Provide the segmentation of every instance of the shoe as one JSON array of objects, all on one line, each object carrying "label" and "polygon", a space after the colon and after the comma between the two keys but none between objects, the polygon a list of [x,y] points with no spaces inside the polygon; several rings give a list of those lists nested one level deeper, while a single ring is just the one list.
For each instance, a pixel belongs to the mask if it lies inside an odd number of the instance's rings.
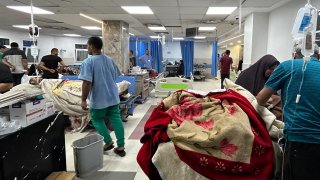
[{"label": "shoe", "polygon": [[115,153],[121,157],[124,157],[126,155],[126,151],[125,153],[124,148],[120,148],[118,147],[114,149],[114,153]]},{"label": "shoe", "polygon": [[112,140],[109,144],[105,144],[103,148],[105,150],[103,151],[108,151],[114,148],[114,145],[112,144],[114,144]]}]

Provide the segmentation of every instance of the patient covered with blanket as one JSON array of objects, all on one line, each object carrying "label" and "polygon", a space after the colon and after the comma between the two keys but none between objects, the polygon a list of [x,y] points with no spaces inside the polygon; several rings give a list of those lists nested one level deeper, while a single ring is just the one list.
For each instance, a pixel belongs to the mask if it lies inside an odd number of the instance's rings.
[{"label": "patient covered with blanket", "polygon": [[[269,133],[273,136],[277,136],[283,125],[274,119],[276,118],[266,108],[255,106],[254,102],[256,98],[240,87],[227,80],[229,87],[228,91],[217,93],[210,93],[204,96],[184,91],[178,91],[172,94],[161,103],[154,111],[145,126],[145,133],[141,140],[143,145],[138,155],[137,160],[140,166],[150,179],[209,179],[228,180],[245,179],[250,180],[259,179],[271,179],[275,168],[274,163],[274,149]],[[259,115],[263,113],[263,118]]]},{"label": "patient covered with blanket", "polygon": [[[78,80],[73,80],[49,79],[43,79],[40,84],[41,88],[44,93],[44,97],[54,102],[56,109],[64,112],[64,114],[68,115],[71,122],[72,131],[74,132],[81,131],[85,128],[90,121],[88,111],[83,110],[81,107],[82,83],[82,81]],[[127,91],[131,83],[127,81],[121,81],[123,82],[117,83],[119,95],[122,96],[126,96]]]}]

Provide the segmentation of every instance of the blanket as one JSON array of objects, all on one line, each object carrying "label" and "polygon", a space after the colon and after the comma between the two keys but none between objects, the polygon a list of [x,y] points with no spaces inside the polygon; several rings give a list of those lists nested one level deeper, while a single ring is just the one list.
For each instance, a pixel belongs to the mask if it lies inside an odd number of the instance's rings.
[{"label": "blanket", "polygon": [[[163,106],[158,108],[157,113],[161,112],[161,116],[157,119],[153,119],[156,115],[150,117],[147,123],[150,126],[149,122],[156,122],[165,119],[173,119],[166,125],[161,122],[161,126],[157,126],[159,132],[153,132],[153,134],[161,133],[160,135],[165,136],[164,130],[167,130],[167,135],[173,143],[180,159],[190,166],[192,169],[210,179],[255,179],[263,177],[269,179],[272,173],[273,163],[273,150],[271,141],[263,121],[251,105],[246,98],[231,90],[224,93],[213,93],[206,96],[197,95],[183,91],[178,91],[163,101]],[[161,141],[157,138],[157,143],[153,143],[156,136],[145,136],[141,139],[144,144],[137,157],[139,164],[150,179],[162,179],[159,177],[150,177],[154,174],[159,174],[154,167],[148,158],[153,156],[154,152]],[[153,127],[149,127],[145,129],[146,134],[150,134],[149,130]]]},{"label": "blanket", "polygon": [[[64,114],[69,115],[69,120],[70,118],[72,128],[72,132],[76,132],[81,131],[87,126],[90,120],[89,112],[82,109],[81,107],[82,85],[82,80],[72,80],[72,81],[57,79],[43,79],[40,84],[42,91],[45,92],[44,97],[49,100],[54,102],[56,109],[60,111],[64,112]],[[121,81],[123,82],[117,83],[118,89],[118,94],[122,94],[130,87],[130,83],[126,81]]]}]

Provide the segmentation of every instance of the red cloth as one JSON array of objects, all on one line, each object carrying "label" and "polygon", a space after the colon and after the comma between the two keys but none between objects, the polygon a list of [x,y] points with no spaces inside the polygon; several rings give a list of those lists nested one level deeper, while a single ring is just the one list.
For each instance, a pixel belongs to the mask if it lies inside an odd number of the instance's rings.
[{"label": "red cloth", "polygon": [[137,156],[137,161],[141,168],[148,177],[153,180],[161,180],[161,178],[155,166],[154,166],[152,162],[152,158],[156,151],[160,143],[170,141],[170,140],[166,132],[167,128],[168,125],[171,120],[171,117],[165,112],[163,108],[163,104],[161,104],[153,111],[150,117],[146,123],[144,129],[145,134],[144,135],[140,140],[143,145],[139,152]]},{"label": "red cloth", "polygon": [[233,62],[232,58],[228,56],[223,56],[220,61],[221,65],[220,73],[223,74],[230,74],[230,69],[231,65]]},{"label": "red cloth", "polygon": [[[175,146],[179,158],[190,166],[194,170],[200,174],[210,179],[227,180],[253,180],[260,179],[258,180],[270,179],[273,171],[273,159],[274,155],[272,143],[270,137],[263,121],[259,114],[255,110],[247,99],[234,91],[230,90],[223,93],[211,93],[207,96],[222,100],[227,100],[232,103],[236,103],[248,115],[254,136],[253,148],[251,155],[251,160],[250,164],[229,161],[202,154],[192,151],[187,151]],[[154,180],[161,179],[161,178],[156,168],[152,163],[152,158],[157,149],[159,143],[170,141],[168,135],[166,134],[167,126],[171,120],[170,116],[163,110],[163,103],[153,111],[153,112],[145,126],[145,134],[140,141],[144,143],[138,154],[137,160],[140,166],[150,179]],[[195,97],[203,97],[203,96],[194,94]],[[225,142],[227,146],[229,142]]]}]

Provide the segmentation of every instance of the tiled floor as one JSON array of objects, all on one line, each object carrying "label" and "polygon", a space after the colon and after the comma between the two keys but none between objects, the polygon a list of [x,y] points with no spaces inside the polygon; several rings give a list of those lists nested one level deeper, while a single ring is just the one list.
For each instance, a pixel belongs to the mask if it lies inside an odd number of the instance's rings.
[{"label": "tiled floor", "polygon": [[[128,139],[128,138],[137,126],[145,114],[152,105],[156,105],[162,100],[157,98],[150,98],[143,104],[141,104],[136,107],[134,112],[134,116],[128,117],[128,122],[124,123],[126,143],[126,149],[127,155],[124,157],[119,157],[112,151],[105,153],[104,157],[103,168],[98,172],[89,177],[94,180],[106,179],[131,180],[143,180],[148,179],[139,166],[136,160],[136,157],[141,146],[142,146],[139,140],[132,139]],[[74,171],[74,165],[73,150],[71,146],[72,142],[76,140],[86,136],[88,133],[75,133],[71,134],[65,134],[66,142],[67,170],[70,171]],[[209,91],[220,87],[220,80],[209,79],[204,82],[193,82],[193,88],[196,90]],[[114,140],[116,139],[114,133],[111,133],[111,135]]]}]

